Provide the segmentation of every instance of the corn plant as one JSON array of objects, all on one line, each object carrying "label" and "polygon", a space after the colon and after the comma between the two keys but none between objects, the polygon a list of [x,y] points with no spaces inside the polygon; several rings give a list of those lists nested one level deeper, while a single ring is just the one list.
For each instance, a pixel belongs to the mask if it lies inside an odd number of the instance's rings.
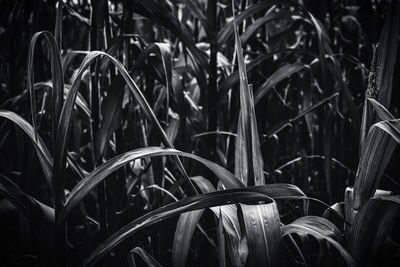
[{"label": "corn plant", "polygon": [[[1,2],[8,27],[0,25],[0,41],[10,37],[10,29],[24,22],[30,25],[33,34],[20,40],[13,48],[8,41],[0,45],[1,55],[0,152],[0,215],[2,222],[2,255],[6,266],[221,266],[392,266],[400,262],[397,231],[400,199],[395,165],[400,141],[400,121],[398,115],[396,67],[400,13],[398,1],[371,3],[354,1],[328,10],[326,1],[317,4],[306,1],[193,1],[157,0],[135,1],[66,1]],[[40,27],[42,9],[52,16],[51,27]],[[380,31],[363,20],[369,11],[373,22],[384,22]]]}]

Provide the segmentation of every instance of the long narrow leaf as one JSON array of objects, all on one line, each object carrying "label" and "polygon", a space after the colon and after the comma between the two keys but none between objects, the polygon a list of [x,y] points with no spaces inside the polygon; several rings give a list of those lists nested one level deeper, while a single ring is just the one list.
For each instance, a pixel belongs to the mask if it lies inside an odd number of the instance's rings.
[{"label": "long narrow leaf", "polygon": [[55,187],[57,186],[53,181],[52,171],[53,159],[43,140],[41,138],[35,131],[32,125],[27,122],[27,121],[17,114],[11,111],[0,110],[0,116],[7,119],[11,121],[27,134],[30,139],[34,145],[40,163],[46,179],[46,181],[49,186],[53,196],[56,201],[59,196]]},{"label": "long narrow leaf", "polygon": [[400,144],[400,119],[395,119],[391,120],[385,120],[374,124],[370,129],[364,145],[357,171],[354,187],[352,208],[356,211],[360,208],[363,203],[370,197],[372,197],[379,184],[382,175],[393,153],[396,146],[396,142]]},{"label": "long narrow leaf", "polygon": [[203,164],[216,174],[217,176],[227,188],[239,188],[244,186],[234,175],[224,168],[215,163],[195,155],[168,148],[165,149],[157,147],[148,147],[146,148],[138,149],[127,152],[121,155],[117,156],[101,165],[79,182],[70,193],[67,198],[66,203],[58,218],[58,224],[63,222],[74,207],[92,190],[110,174],[117,170],[119,168],[132,161],[145,157],[174,155],[178,155],[191,158]]},{"label": "long narrow leaf", "polygon": [[184,212],[201,209],[234,203],[246,203],[258,201],[262,201],[271,202],[272,200],[264,194],[250,190],[246,191],[242,191],[241,189],[232,189],[230,190],[220,191],[186,198],[148,213],[126,225],[119,230],[94,250],[85,260],[82,264],[82,266],[91,266],[97,262],[105,254],[128,237],[142,229]]},{"label": "long narrow leaf", "polygon": [[392,230],[399,215],[400,209],[400,204],[399,197],[392,197],[376,198],[367,200],[355,217],[351,229],[349,237],[349,245],[351,253],[359,266],[375,266],[380,264],[385,265],[382,250],[388,237]]},{"label": "long narrow leaf", "polygon": [[143,249],[139,247],[136,247],[130,251],[129,252],[127,256],[128,262],[130,267],[136,267],[135,254],[139,256],[149,267],[162,267],[162,265],[157,262],[150,254]]},{"label": "long narrow leaf", "polygon": [[[238,32],[236,20],[234,15],[234,21],[235,43],[238,63],[240,86],[240,110],[238,123],[238,127],[235,152],[235,173],[241,180],[244,184],[255,185],[261,185],[265,183],[265,179],[263,169],[263,163],[259,140],[256,118],[253,99],[252,88],[248,84],[247,73],[244,61],[241,43]],[[234,9],[234,3],[232,0],[232,6]]]},{"label": "long narrow leaf", "polygon": [[[31,107],[32,124],[35,131],[37,131],[36,127],[36,105],[34,85],[34,63],[33,65],[35,48],[38,40],[42,37],[46,40],[49,47],[51,58],[51,69],[53,89],[52,92],[52,128],[53,136],[56,136],[57,125],[61,111],[63,100],[63,92],[64,88],[63,75],[60,52],[56,41],[51,33],[46,31],[35,33],[31,40],[28,59],[28,88],[30,93]],[[53,140],[53,146],[55,141]]]},{"label": "long narrow leaf", "polygon": [[[69,125],[73,108],[78,91],[80,81],[81,81],[84,71],[88,69],[95,59],[101,56],[104,56],[110,60],[117,68],[126,82],[128,86],[143,110],[145,114],[158,131],[160,133],[163,144],[168,147],[173,147],[173,144],[169,141],[165,132],[162,128],[156,117],[144,96],[134,81],[120,62],[107,54],[99,51],[93,51],[86,56],[79,69],[74,79],[69,93],[65,102],[62,110],[57,132],[56,149],[57,152],[55,156],[55,175],[59,177],[63,177],[65,163],[66,161],[66,155],[68,140]],[[182,172],[187,178],[190,184],[194,187],[191,183],[178,157],[177,159],[178,166]]]}]

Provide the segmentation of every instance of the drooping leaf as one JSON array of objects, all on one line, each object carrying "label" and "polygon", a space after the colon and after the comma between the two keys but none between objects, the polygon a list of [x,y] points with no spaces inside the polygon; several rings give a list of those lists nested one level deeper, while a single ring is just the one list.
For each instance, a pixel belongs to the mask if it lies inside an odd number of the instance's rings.
[{"label": "drooping leaf", "polygon": [[[55,138],[57,131],[57,126],[59,119],[63,103],[63,92],[64,88],[63,75],[60,52],[56,41],[51,33],[47,31],[42,31],[34,34],[31,40],[28,59],[28,77],[27,81],[30,94],[31,108],[32,124],[35,131],[37,131],[36,120],[36,103],[34,85],[34,54],[36,45],[38,40],[42,37],[45,39],[49,47],[51,58],[52,89],[52,133]],[[55,140],[53,140],[53,145],[55,144]]]},{"label": "drooping leaf", "polygon": [[[144,113],[151,122],[161,136],[161,140],[166,147],[173,147],[173,145],[167,137],[165,132],[161,126],[143,94],[134,81],[120,62],[114,58],[103,52],[97,51],[93,51],[88,54],[83,61],[72,83],[70,90],[63,106],[57,132],[56,151],[54,162],[55,174],[61,181],[64,174],[64,170],[68,140],[69,126],[72,111],[76,98],[78,92],[79,84],[82,78],[83,74],[98,57],[104,56],[110,60],[116,67],[121,74],[135,98],[141,107]],[[176,158],[177,163],[180,170],[191,185],[194,188],[190,181],[182,164],[178,158]]]},{"label": "drooping leaf", "polygon": [[344,245],[344,241],[343,234],[332,222],[322,217],[316,216],[304,216],[295,220],[293,223],[305,226],[306,227],[311,228],[327,237],[333,238],[341,244]]},{"label": "drooping leaf", "polygon": [[380,120],[390,120],[395,119],[393,115],[381,104],[376,100],[373,98],[367,98],[367,100],[372,106],[376,112]]},{"label": "drooping leaf", "polygon": [[157,262],[148,252],[143,249],[139,247],[136,247],[129,251],[129,252],[127,255],[128,262],[130,267],[136,267],[135,254],[141,258],[149,267],[162,267],[162,265]]},{"label": "drooping leaf", "polygon": [[308,234],[313,236],[318,239],[326,240],[335,247],[346,263],[349,266],[355,267],[356,265],[353,258],[341,244],[331,237],[324,234],[323,229],[327,229],[325,227],[321,228],[318,224],[314,225],[293,222],[293,223],[286,225],[282,227],[283,236],[290,234],[298,234],[296,233],[304,234]]},{"label": "drooping leaf", "polygon": [[92,266],[109,251],[121,242],[136,232],[155,223],[160,222],[173,216],[189,211],[201,209],[223,205],[240,202],[241,203],[246,203],[258,201],[262,201],[271,202],[272,200],[264,194],[250,190],[244,191],[240,189],[232,189],[228,190],[215,192],[185,198],[179,201],[162,207],[146,214],[126,225],[119,230],[95,249],[85,260],[82,264],[82,266]]},{"label": "drooping leaf", "polygon": [[193,154],[182,152],[171,148],[148,147],[134,150],[122,154],[111,159],[99,166],[76,185],[67,197],[66,203],[58,218],[58,224],[63,222],[74,207],[92,190],[110,174],[117,170],[119,168],[132,161],[145,157],[173,155],[178,155],[191,158],[203,164],[211,170],[223,183],[228,188],[239,188],[244,186],[232,173],[217,164]]},{"label": "drooping leaf", "polygon": [[59,192],[56,188],[57,186],[53,181],[52,171],[53,159],[51,155],[44,142],[39,135],[37,135],[32,125],[30,124],[24,119],[17,114],[13,112],[4,110],[0,110],[0,116],[7,119],[11,121],[26,133],[34,145],[40,163],[46,179],[46,181],[49,186],[53,196],[56,201],[60,196],[56,193]]}]

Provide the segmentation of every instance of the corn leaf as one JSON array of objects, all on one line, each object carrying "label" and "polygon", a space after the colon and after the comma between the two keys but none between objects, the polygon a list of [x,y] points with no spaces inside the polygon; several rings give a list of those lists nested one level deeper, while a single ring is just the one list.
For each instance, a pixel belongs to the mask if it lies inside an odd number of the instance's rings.
[{"label": "corn leaf", "polygon": [[58,218],[58,222],[59,224],[63,222],[74,207],[92,190],[110,174],[117,170],[119,168],[132,161],[145,157],[173,155],[178,155],[191,158],[203,164],[211,170],[223,183],[228,188],[239,188],[244,186],[234,175],[224,168],[215,163],[195,155],[168,148],[165,149],[157,147],[148,147],[130,151],[122,154],[111,159],[99,166],[76,185],[67,197],[66,203]]},{"label": "corn leaf", "polygon": [[278,210],[275,202],[259,205],[250,205],[240,204],[241,209],[243,216],[242,218],[244,222],[249,250],[250,260],[250,266],[276,266],[282,264],[281,241],[281,225]]},{"label": "corn leaf", "polygon": [[[175,232],[172,254],[172,258],[173,266],[184,266],[186,263],[188,252],[195,227],[198,223],[204,211],[204,209],[181,214],[179,218]],[[201,176],[196,176],[189,178],[199,187],[202,194],[216,191],[214,187],[209,180]]]},{"label": "corn leaf", "polygon": [[[32,124],[35,131],[37,133],[36,118],[36,103],[34,85],[34,54],[37,41],[42,37],[45,39],[49,47],[51,58],[52,89],[52,128],[53,136],[56,137],[57,124],[59,120],[63,102],[63,92],[64,88],[63,75],[60,52],[56,41],[51,33],[46,31],[44,31],[35,33],[31,40],[28,58],[28,88],[30,93],[31,107]],[[53,139],[53,147],[55,141]]]},{"label": "corn leaf", "polygon": [[275,0],[271,1],[272,0],[268,0],[263,2],[255,3],[250,5],[244,10],[239,14],[238,14],[236,18],[236,22],[232,21],[224,26],[219,32],[217,36],[218,36],[218,41],[219,47],[223,48],[225,45],[230,43],[230,40],[234,34],[234,28],[235,28],[234,24],[236,23],[239,25],[245,20],[249,18],[255,14],[253,13],[259,12],[275,4],[281,3],[283,2],[287,3],[290,1],[279,1]]},{"label": "corn leaf", "polygon": [[381,120],[390,120],[395,119],[393,115],[381,104],[376,100],[373,98],[367,98],[367,101],[371,104],[378,116]]},{"label": "corn leaf", "polygon": [[256,90],[255,94],[254,103],[257,104],[261,99],[264,96],[277,84],[286,78],[308,67],[307,65],[300,63],[294,63],[292,64],[288,64],[283,66],[276,71]]},{"label": "corn leaf", "polygon": [[337,226],[327,219],[317,216],[305,216],[297,219],[293,222],[293,223],[302,225],[313,229],[319,232],[325,236],[332,238],[339,242],[340,244],[344,245],[344,242],[343,233],[336,227]]},{"label": "corn leaf", "polygon": [[272,22],[278,20],[289,20],[287,21],[295,20],[301,16],[301,14],[296,12],[287,12],[283,11],[278,13],[272,12],[268,12],[263,16],[259,18],[249,25],[246,30],[240,37],[240,39],[243,45],[245,45],[249,40],[254,33],[262,26],[270,22]]},{"label": "corn leaf", "polygon": [[399,196],[376,198],[367,200],[355,216],[351,229],[349,237],[349,247],[352,255],[358,266],[370,266],[385,265],[385,259],[382,255],[382,250],[384,249],[386,240],[391,232],[400,213],[400,200]]},{"label": "corn leaf", "polygon": [[311,224],[299,222],[300,223],[293,222],[293,223],[286,225],[282,227],[283,236],[291,234],[308,234],[318,239],[326,240],[335,247],[345,261],[347,265],[355,267],[356,265],[353,258],[341,244],[331,237],[324,234],[326,229],[325,225],[321,227],[318,223],[314,224]]},{"label": "corn leaf", "polygon": [[370,129],[365,142],[358,167],[354,186],[352,207],[356,212],[369,197],[372,197],[379,184],[382,175],[394,151],[396,142],[400,144],[400,119],[393,119],[389,120],[385,120],[374,124]]},{"label": "corn leaf", "polygon": [[131,235],[142,229],[169,218],[180,214],[184,212],[212,207],[234,203],[236,202],[245,203],[260,201],[272,202],[272,200],[264,194],[250,190],[246,191],[242,191],[241,189],[232,189],[228,190],[215,192],[189,197],[162,207],[146,214],[126,225],[119,230],[95,249],[83,262],[81,266],[92,266],[109,251]]},{"label": "corn leaf", "polygon": [[56,14],[56,19],[54,33],[55,39],[57,43],[59,48],[62,49],[62,36],[63,30],[62,26],[63,16],[63,1],[59,1],[61,0],[57,1],[56,8],[57,9]]},{"label": "corn leaf", "polygon": [[226,252],[225,254],[226,249],[225,238],[225,234],[223,224],[223,219],[221,210],[220,209],[219,215],[220,221],[219,219],[218,226],[218,230],[217,234],[218,238],[218,254],[219,262],[221,267],[225,267],[226,265]]},{"label": "corn leaf", "polygon": [[32,125],[30,124],[24,119],[17,114],[11,111],[0,110],[0,116],[7,119],[11,121],[26,133],[34,145],[38,157],[48,185],[50,189],[55,200],[59,198],[55,187],[57,186],[53,180],[52,171],[53,159],[43,140],[41,138],[35,131]]},{"label": "corn leaf", "polygon": [[[240,86],[240,110],[238,123],[238,127],[235,151],[235,173],[245,185],[261,185],[265,183],[265,179],[263,169],[263,161],[261,152],[253,99],[252,88],[249,88],[246,69],[244,62],[243,53],[237,27],[236,19],[234,16],[234,21],[235,43],[238,63]],[[234,7],[233,0],[231,5]]]},{"label": "corn leaf", "polygon": [[125,90],[124,89],[123,81],[121,77],[116,77],[111,85],[111,89],[108,93],[106,98],[104,101],[104,113],[102,123],[100,127],[96,132],[95,142],[94,147],[96,160],[100,160],[105,152],[106,146],[113,132],[118,129],[121,123],[122,109],[122,103],[124,95]]},{"label": "corn leaf", "polygon": [[377,63],[378,70],[376,78],[378,93],[379,94],[377,100],[381,103],[388,109],[392,95],[393,77],[395,70],[395,66],[397,55],[398,42],[398,38],[393,38],[393,36],[397,36],[399,31],[399,17],[400,19],[399,2],[397,1],[391,1],[391,3],[388,14],[386,14],[386,18],[380,38],[378,46]]},{"label": "corn leaf", "polygon": [[[107,54],[99,51],[93,51],[88,54],[83,61],[74,79],[67,97],[63,106],[57,132],[56,149],[58,152],[55,156],[55,174],[61,181],[64,174],[64,168],[66,159],[66,155],[68,139],[69,126],[72,110],[74,106],[79,87],[79,84],[82,78],[83,74],[98,57],[104,56],[108,59],[115,65],[122,76],[141,107],[144,113],[158,131],[161,136],[161,139],[164,145],[168,147],[173,147],[173,144],[169,141],[165,132],[162,128],[144,96],[134,81],[120,62]],[[179,158],[175,158],[178,164],[178,167],[192,186],[194,188],[187,175]]]},{"label": "corn leaf", "polygon": [[[164,80],[165,85],[167,90],[166,89],[165,93],[160,94],[161,98],[157,99],[157,103],[159,103],[165,99],[167,103],[165,107],[167,110],[169,107],[169,95],[174,93],[173,83],[172,82],[173,71],[172,66],[172,61],[171,48],[169,44],[165,43],[157,43],[157,42],[149,45],[142,51],[134,65],[133,64],[132,70],[137,69],[143,62],[147,58],[154,53],[161,59],[162,67],[164,72],[164,76],[160,75]],[[154,108],[154,113],[158,114],[157,113],[158,109]],[[155,107],[158,105],[156,103]],[[154,69],[157,71],[157,68]]]},{"label": "corn leaf", "polygon": [[181,214],[177,224],[175,233],[173,246],[172,251],[172,266],[177,267],[184,267],[188,263],[186,263],[191,241],[194,231],[205,209],[201,209],[184,213]]}]

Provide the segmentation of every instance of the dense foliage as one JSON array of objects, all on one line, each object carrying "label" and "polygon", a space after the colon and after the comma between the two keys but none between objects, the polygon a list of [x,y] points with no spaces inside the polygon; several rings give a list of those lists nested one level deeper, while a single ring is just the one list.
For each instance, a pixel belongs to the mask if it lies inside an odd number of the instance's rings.
[{"label": "dense foliage", "polygon": [[400,7],[398,1],[224,0],[63,0],[0,0],[0,177],[1,265],[9,266],[277,266],[393,266],[400,263],[400,185],[399,177],[400,110],[398,46]]}]

